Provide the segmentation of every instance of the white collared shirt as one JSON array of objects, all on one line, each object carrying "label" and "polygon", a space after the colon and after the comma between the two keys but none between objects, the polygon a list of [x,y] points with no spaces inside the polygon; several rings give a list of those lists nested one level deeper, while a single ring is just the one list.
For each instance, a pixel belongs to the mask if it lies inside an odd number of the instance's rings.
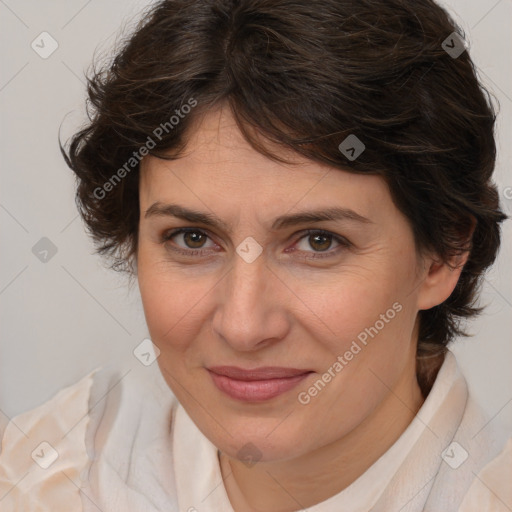
[{"label": "white collared shirt", "polygon": [[[14,417],[4,428],[0,458],[0,511],[65,512],[233,512],[222,480],[217,449],[201,432],[175,397],[155,364],[151,367],[115,368],[97,368],[74,384],[61,390],[51,399],[38,407]],[[470,398],[465,380],[460,372],[453,354],[448,352],[431,391],[415,418],[394,444],[350,486],[324,501],[308,508],[308,512],[390,512],[503,512],[512,510],[512,441],[499,433]]]}]

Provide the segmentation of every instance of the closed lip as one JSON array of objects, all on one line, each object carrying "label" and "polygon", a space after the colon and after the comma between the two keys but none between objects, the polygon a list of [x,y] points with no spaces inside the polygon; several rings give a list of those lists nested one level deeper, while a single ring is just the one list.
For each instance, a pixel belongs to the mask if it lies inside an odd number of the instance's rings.
[{"label": "closed lip", "polygon": [[232,379],[244,381],[253,381],[275,379],[289,378],[313,372],[312,370],[306,369],[301,369],[285,367],[262,367],[250,369],[246,369],[234,366],[215,366],[206,368],[210,371],[216,374],[225,376]]}]

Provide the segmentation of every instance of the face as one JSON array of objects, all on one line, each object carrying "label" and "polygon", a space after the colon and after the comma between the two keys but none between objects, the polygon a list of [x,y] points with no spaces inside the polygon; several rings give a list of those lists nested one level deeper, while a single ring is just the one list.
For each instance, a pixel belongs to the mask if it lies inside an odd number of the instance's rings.
[{"label": "face", "polygon": [[[185,154],[173,162],[146,156],[141,165],[139,242],[137,255],[138,277],[145,314],[152,341],[160,350],[158,362],[163,377],[197,426],[220,449],[232,457],[241,457],[246,443],[256,445],[264,462],[299,456],[349,435],[386,402],[391,391],[414,375],[415,335],[421,276],[410,225],[394,205],[382,177],[354,174],[295,157],[293,164],[279,164],[256,152],[243,138],[227,108],[208,113],[193,126]],[[314,221],[298,214],[338,209],[335,218]],[[202,216],[186,216],[187,211],[201,212]],[[262,368],[262,372],[242,372]]]}]

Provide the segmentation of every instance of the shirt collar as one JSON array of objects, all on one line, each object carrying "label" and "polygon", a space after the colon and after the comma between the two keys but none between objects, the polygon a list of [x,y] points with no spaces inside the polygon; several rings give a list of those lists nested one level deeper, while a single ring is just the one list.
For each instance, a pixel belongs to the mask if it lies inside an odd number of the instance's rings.
[{"label": "shirt collar", "polygon": [[[308,508],[309,512],[337,512],[344,509],[353,512],[366,512],[377,504],[380,508],[382,503],[404,505],[409,493],[417,493],[413,503],[424,502],[432,485],[426,477],[434,478],[442,461],[439,455],[448,444],[462,417],[467,398],[467,386],[452,353],[448,351],[429,394],[415,417],[397,441],[363,474],[349,486],[339,493],[318,504]],[[225,512],[233,512],[222,478],[217,449],[196,426],[182,406],[178,404],[174,418],[173,435],[174,471],[180,510],[221,510]],[[414,452],[416,470],[411,474],[409,466],[403,464]],[[427,457],[429,452],[436,451],[436,457]],[[418,489],[423,489],[418,496]],[[395,490],[390,494],[389,489]]]}]

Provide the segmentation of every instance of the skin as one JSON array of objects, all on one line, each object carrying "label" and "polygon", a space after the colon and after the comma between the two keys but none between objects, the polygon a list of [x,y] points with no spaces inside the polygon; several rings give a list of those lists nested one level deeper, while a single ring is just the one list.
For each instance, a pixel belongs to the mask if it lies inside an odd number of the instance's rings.
[{"label": "skin", "polygon": [[[454,271],[431,256],[416,254],[411,226],[392,201],[382,177],[354,174],[300,158],[281,148],[278,153],[295,161],[291,165],[274,162],[253,149],[243,138],[227,108],[218,108],[197,119],[190,131],[185,155],[171,162],[148,156],[141,163],[139,239],[137,253],[138,280],[150,336],[161,352],[158,361],[163,377],[197,426],[220,451],[220,465],[228,495],[235,511],[292,511],[324,501],[352,483],[397,440],[424,402],[414,373],[419,311],[431,308],[448,298],[457,282],[465,257]],[[230,365],[243,367],[280,366],[314,370],[297,388],[265,402],[249,403],[234,400],[216,388],[205,366]],[[359,334],[378,320],[396,302],[403,307],[306,406],[296,396],[313,385],[348,349]],[[334,206],[349,208],[372,221],[365,223],[346,220],[311,222],[272,231],[272,220],[281,215]],[[147,210],[155,203],[174,203],[220,217],[228,228],[211,227],[165,215],[146,215]],[[250,235],[264,251],[250,264],[237,254],[236,248]],[[237,452],[249,442],[258,447],[260,460],[249,467]],[[207,237],[188,238],[182,234],[163,242],[163,234],[179,227],[196,228]],[[351,242],[347,248],[330,237],[316,241],[303,230],[324,229]],[[188,251],[203,249],[205,254],[197,256],[177,254],[172,247]]]}]

